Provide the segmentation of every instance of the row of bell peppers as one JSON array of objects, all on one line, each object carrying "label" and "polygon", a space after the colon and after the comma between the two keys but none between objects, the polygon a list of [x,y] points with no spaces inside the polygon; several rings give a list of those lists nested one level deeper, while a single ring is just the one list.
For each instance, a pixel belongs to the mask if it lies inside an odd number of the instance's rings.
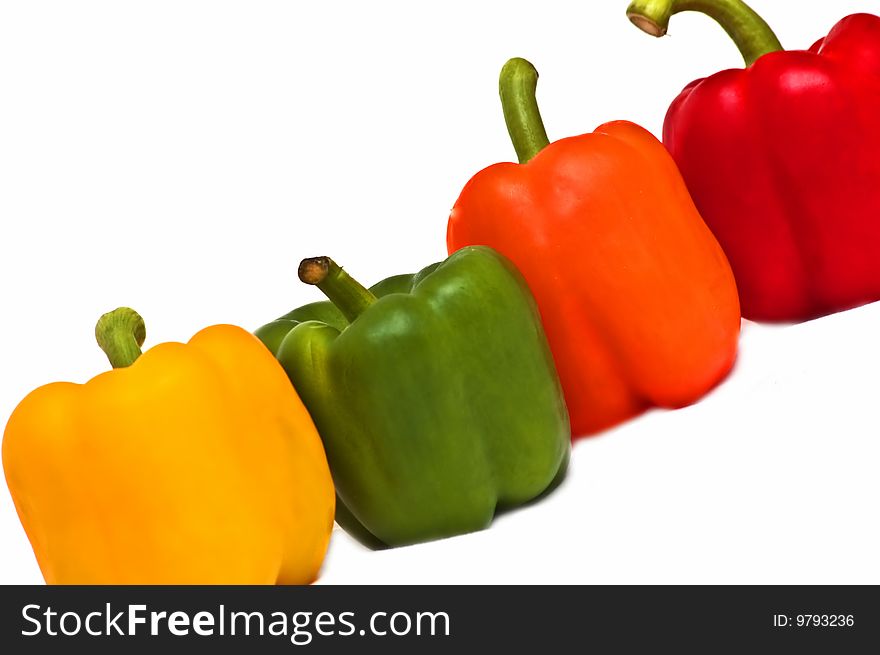
[{"label": "row of bell peppers", "polygon": [[549,143],[536,101],[537,73],[528,61],[513,58],[501,70],[500,93],[505,119],[520,163],[491,165],[468,181],[451,213],[447,235],[449,258],[414,275],[395,276],[367,289],[326,256],[303,260],[298,276],[330,299],[295,309],[251,334],[229,325],[208,327],[185,344],[165,343],[142,353],[145,325],[138,313],[124,307],[100,318],[95,335],[114,368],[83,385],[57,383],[38,388],[15,409],[4,434],[3,459],[7,482],[45,578],[49,583],[304,583],[317,577],[334,520],[372,548],[401,545],[483,529],[502,509],[524,504],[551,490],[566,472],[571,436],[595,433],[652,407],[677,408],[693,403],[724,378],[734,363],[741,319],[801,320],[880,299],[880,165],[873,152],[880,130],[872,112],[880,105],[880,17],[850,15],[808,51],[784,52],[769,27],[740,0],[634,0],[627,14],[638,27],[657,36],[665,34],[670,17],[681,10],[702,10],[721,24],[741,50],[748,66],[693,83],[675,100],[666,118],[662,144],[645,130],[624,120],[603,125],[591,133]]}]

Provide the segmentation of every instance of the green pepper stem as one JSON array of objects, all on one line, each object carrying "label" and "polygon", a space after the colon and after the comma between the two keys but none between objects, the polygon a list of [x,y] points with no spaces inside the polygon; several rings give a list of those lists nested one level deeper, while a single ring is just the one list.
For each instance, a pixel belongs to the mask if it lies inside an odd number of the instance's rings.
[{"label": "green pepper stem", "polygon": [[329,257],[317,257],[302,260],[298,270],[299,279],[304,283],[317,286],[341,312],[349,322],[353,322],[361,313],[377,300],[375,295],[349,275]]},{"label": "green pepper stem", "polygon": [[133,364],[142,353],[141,348],[145,340],[146,333],[144,320],[135,310],[125,307],[120,307],[101,316],[95,327],[95,336],[100,347],[108,357],[111,365],[114,369],[127,367]]},{"label": "green pepper stem", "polygon": [[740,51],[747,67],[752,65],[758,58],[768,53],[783,50],[782,45],[768,24],[753,10],[741,0],[633,0],[627,11],[627,15],[632,22],[643,31],[655,37],[660,37],[666,34],[670,17],[677,13],[685,11],[696,11],[707,15],[718,23],[732,39]]},{"label": "green pepper stem", "polygon": [[536,98],[538,73],[531,63],[521,58],[512,58],[504,65],[500,73],[499,90],[506,125],[520,163],[526,163],[550,143],[540,113]]}]

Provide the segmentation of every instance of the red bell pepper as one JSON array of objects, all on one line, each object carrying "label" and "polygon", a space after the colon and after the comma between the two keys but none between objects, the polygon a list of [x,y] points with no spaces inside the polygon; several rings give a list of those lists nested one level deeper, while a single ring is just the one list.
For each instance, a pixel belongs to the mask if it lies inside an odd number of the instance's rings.
[{"label": "red bell pepper", "polygon": [[740,0],[635,0],[627,13],[636,26],[655,36],[665,35],[671,14],[692,9],[713,17],[735,41],[745,59],[746,69],[724,71],[689,84],[668,109],[662,139],[679,166],[699,210],[725,250],[736,277],[744,317],[757,320],[786,321],[805,320],[880,299],[880,84],[880,17],[860,13],[845,18],[807,51],[785,51],[766,23]]},{"label": "red bell pepper", "polygon": [[450,253],[469,245],[489,245],[515,262],[535,295],[561,380],[575,436],[596,432],[654,406],[676,408],[696,401],[726,375],[735,359],[741,314],[733,274],[720,247],[697,212],[673,160],[658,140],[640,126],[621,121],[605,124],[590,133],[549,143],[535,99],[537,71],[524,59],[512,59],[502,70],[500,88],[505,118],[521,164],[496,163],[474,176],[464,188],[449,218],[447,244]]}]

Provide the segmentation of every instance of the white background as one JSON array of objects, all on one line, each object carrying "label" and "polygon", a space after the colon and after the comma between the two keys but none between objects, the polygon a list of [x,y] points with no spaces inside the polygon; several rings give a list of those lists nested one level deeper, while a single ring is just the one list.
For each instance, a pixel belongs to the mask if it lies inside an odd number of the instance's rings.
[{"label": "white background", "polygon": [[[4,305],[0,344],[0,422],[33,387],[55,380],[85,381],[108,367],[92,336],[98,315],[121,304],[136,307],[147,320],[148,344],[186,339],[206,324],[231,321],[251,329],[317,295],[296,282],[295,267],[302,257],[328,253],[366,283],[444,258],[446,216],[466,180],[485,165],[513,158],[497,98],[497,72],[509,56],[529,57],[541,73],[539,97],[551,139],[588,131],[609,119],[630,118],[658,134],[668,102],[692,79],[742,64],[735,48],[716,24],[695,14],[673,17],[670,38],[655,40],[633,28],[625,17],[627,0],[387,2],[5,2],[0,5],[0,268]],[[321,577],[323,583],[637,583],[879,583],[877,502],[880,497],[880,306],[870,306],[800,326],[771,327],[745,323],[738,366],[730,379],[700,404],[679,412],[653,412],[605,435],[576,443],[565,486],[543,502],[501,517],[490,531],[374,554],[337,530]],[[847,12],[880,10],[877,0],[819,2],[753,0],[787,48],[807,48]],[[0,494],[0,583],[34,583],[43,580],[4,485]]]}]

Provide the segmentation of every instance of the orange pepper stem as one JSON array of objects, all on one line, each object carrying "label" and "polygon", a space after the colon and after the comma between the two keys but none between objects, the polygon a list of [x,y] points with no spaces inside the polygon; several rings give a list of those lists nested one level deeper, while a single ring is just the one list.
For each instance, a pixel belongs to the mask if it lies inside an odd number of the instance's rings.
[{"label": "orange pepper stem", "polygon": [[707,15],[718,23],[728,33],[739,49],[747,67],[765,54],[784,49],[768,24],[742,0],[633,0],[626,13],[632,23],[651,36],[660,37],[666,34],[670,17],[675,14],[684,11],[696,11]]},{"label": "orange pepper stem", "polygon": [[145,340],[146,333],[144,320],[135,310],[125,307],[120,307],[101,316],[95,327],[95,336],[100,347],[107,356],[114,369],[127,367],[134,363],[142,353],[141,348]]},{"label": "orange pepper stem", "polygon": [[530,62],[521,58],[512,58],[504,65],[500,73],[499,90],[506,125],[520,163],[526,163],[550,143],[545,128],[536,99],[538,72]]},{"label": "orange pepper stem", "polygon": [[317,257],[302,260],[298,271],[299,279],[304,283],[317,286],[342,313],[349,322],[353,322],[359,315],[377,300],[375,295],[349,275],[329,257]]}]

